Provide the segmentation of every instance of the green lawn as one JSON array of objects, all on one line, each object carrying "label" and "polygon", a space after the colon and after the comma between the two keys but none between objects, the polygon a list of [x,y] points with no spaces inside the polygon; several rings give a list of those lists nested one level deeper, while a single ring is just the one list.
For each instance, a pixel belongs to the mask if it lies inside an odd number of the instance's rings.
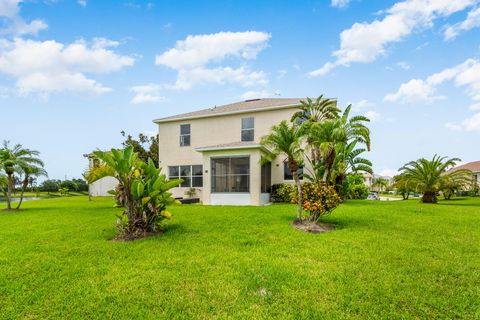
[{"label": "green lawn", "polygon": [[0,316],[5,319],[23,318],[34,319],[60,318],[169,319],[308,319],[371,318],[392,319],[424,318],[429,319],[480,318],[480,198],[441,202],[437,205],[423,205],[415,201],[351,201],[340,206],[327,220],[337,225],[337,230],[321,235],[305,234],[290,227],[295,208],[290,205],[275,205],[264,207],[235,207],[181,206],[171,208],[174,216],[163,236],[128,243],[108,241],[114,234],[115,210],[111,199],[97,199],[91,203],[81,196],[25,202],[25,211],[17,213],[0,213]]},{"label": "green lawn", "polygon": [[[62,196],[59,191],[55,192],[34,192],[28,191],[24,193],[24,198],[51,198],[60,197]],[[71,191],[73,192],[69,192],[67,196],[71,197],[72,196],[83,196],[88,195],[88,192],[75,192]],[[16,193],[12,194],[12,199],[13,197],[15,201],[17,201],[21,194],[18,190]],[[5,200],[4,196],[0,194],[0,201],[4,202]]]}]

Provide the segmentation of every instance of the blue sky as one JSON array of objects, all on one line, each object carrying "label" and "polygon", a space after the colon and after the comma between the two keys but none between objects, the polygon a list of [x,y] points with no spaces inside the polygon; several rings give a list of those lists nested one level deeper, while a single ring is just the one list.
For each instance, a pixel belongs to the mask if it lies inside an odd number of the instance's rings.
[{"label": "blue sky", "polygon": [[480,0],[415,0],[393,1],[341,0],[307,1],[124,1],[0,0],[0,138],[40,151],[51,178],[79,177],[87,165],[83,154],[98,148],[103,149],[121,146],[121,129],[133,134],[154,132],[156,128],[152,122],[155,118],[256,97],[300,97],[324,95],[338,98],[341,107],[353,102],[355,112],[372,117],[372,150],[368,155],[378,173],[391,174],[407,161],[436,154],[460,157],[464,162],[480,160]]}]

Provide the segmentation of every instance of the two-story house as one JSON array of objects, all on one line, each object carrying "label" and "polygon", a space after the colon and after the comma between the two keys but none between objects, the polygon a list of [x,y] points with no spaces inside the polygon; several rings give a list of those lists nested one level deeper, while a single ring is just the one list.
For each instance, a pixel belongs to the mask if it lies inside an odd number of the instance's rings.
[{"label": "two-story house", "polygon": [[269,151],[260,145],[261,137],[268,134],[272,126],[278,124],[283,120],[289,121],[298,108],[300,99],[254,99],[153,120],[159,127],[159,165],[170,179],[177,178],[183,179],[183,183],[172,191],[175,197],[185,197],[185,191],[192,187],[197,189],[197,195],[204,204],[221,205],[263,205],[269,202],[269,189],[272,184],[287,182],[293,179],[283,157],[278,157],[271,163],[261,164],[261,156]]}]

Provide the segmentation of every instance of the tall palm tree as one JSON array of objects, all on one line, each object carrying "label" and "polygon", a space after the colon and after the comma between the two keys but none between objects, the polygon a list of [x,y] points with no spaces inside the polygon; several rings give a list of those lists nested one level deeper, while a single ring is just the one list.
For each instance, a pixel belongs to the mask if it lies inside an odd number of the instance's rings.
[{"label": "tall palm tree", "polygon": [[436,195],[440,190],[443,177],[449,168],[456,166],[457,162],[462,161],[458,158],[453,158],[441,157],[436,155],[430,160],[423,158],[409,162],[399,169],[407,180],[408,179],[412,184],[417,186],[418,190],[423,193],[422,200],[423,203],[436,203],[438,199]]},{"label": "tall palm tree", "polygon": [[[327,120],[338,118],[340,111],[337,107],[337,100],[324,98],[322,94],[314,101],[310,98],[300,101],[300,106],[298,111],[291,117],[291,123],[300,124],[307,130],[314,124]],[[320,160],[320,156],[319,147],[311,142],[313,142],[311,137],[307,136],[307,143],[311,150],[311,157],[312,161],[319,162]]]},{"label": "tall palm tree", "polygon": [[330,175],[338,153],[345,149],[348,144],[354,141],[364,144],[369,152],[370,150],[370,132],[365,123],[370,121],[366,116],[357,116],[349,117],[351,105],[348,105],[341,116],[338,118],[316,123],[310,128],[309,135],[313,144],[319,146],[320,155],[324,164],[324,171],[322,181],[329,182]]},{"label": "tall palm tree", "polygon": [[371,161],[360,156],[367,150],[363,148],[356,148],[358,141],[354,140],[344,145],[339,145],[339,146],[332,170],[332,180],[335,181],[335,185],[338,193],[341,194],[343,189],[343,185],[347,175],[352,173],[357,174],[363,172],[373,174],[372,164]]},{"label": "tall palm tree", "polygon": [[25,170],[39,173],[43,170],[44,164],[42,160],[38,157],[40,153],[37,151],[28,149],[19,144],[10,147],[9,141],[4,141],[3,146],[0,150],[0,162],[7,176],[7,210],[11,210],[11,194],[14,188],[14,172],[21,172]]},{"label": "tall palm tree", "polygon": [[293,176],[297,189],[297,222],[302,222],[302,190],[298,172],[299,166],[302,160],[302,156],[303,152],[302,147],[302,141],[304,137],[304,133],[302,127],[295,124],[288,124],[287,121],[283,121],[278,125],[276,125],[271,128],[271,133],[261,138],[261,145],[272,152],[270,154],[265,156],[263,160],[271,161],[282,154],[286,157],[287,164]]}]

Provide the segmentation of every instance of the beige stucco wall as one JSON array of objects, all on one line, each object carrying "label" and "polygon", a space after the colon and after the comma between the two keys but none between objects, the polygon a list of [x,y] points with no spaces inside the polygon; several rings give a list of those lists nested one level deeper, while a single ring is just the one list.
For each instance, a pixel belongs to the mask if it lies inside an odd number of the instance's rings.
[{"label": "beige stucco wall", "polygon": [[[254,142],[260,142],[261,137],[268,134],[272,126],[277,124],[284,120],[289,121],[298,108],[289,108],[212,117],[164,123],[159,123],[159,154],[160,166],[164,173],[168,175],[168,166],[179,165],[203,165],[203,185],[209,188],[198,188],[197,196],[206,204],[210,203],[210,156],[249,155],[251,175],[250,180],[250,186],[252,204],[260,204],[260,172],[261,168],[259,164],[261,154],[260,149],[211,151],[202,153],[194,149],[198,148],[241,141],[241,119],[247,117],[254,117]],[[272,164],[272,184],[285,182],[283,178],[283,163],[285,159],[281,155]],[[184,147],[179,146],[180,124],[191,124],[191,141],[190,146]],[[175,188],[171,190],[175,197],[185,197],[185,191],[189,188]]]}]

